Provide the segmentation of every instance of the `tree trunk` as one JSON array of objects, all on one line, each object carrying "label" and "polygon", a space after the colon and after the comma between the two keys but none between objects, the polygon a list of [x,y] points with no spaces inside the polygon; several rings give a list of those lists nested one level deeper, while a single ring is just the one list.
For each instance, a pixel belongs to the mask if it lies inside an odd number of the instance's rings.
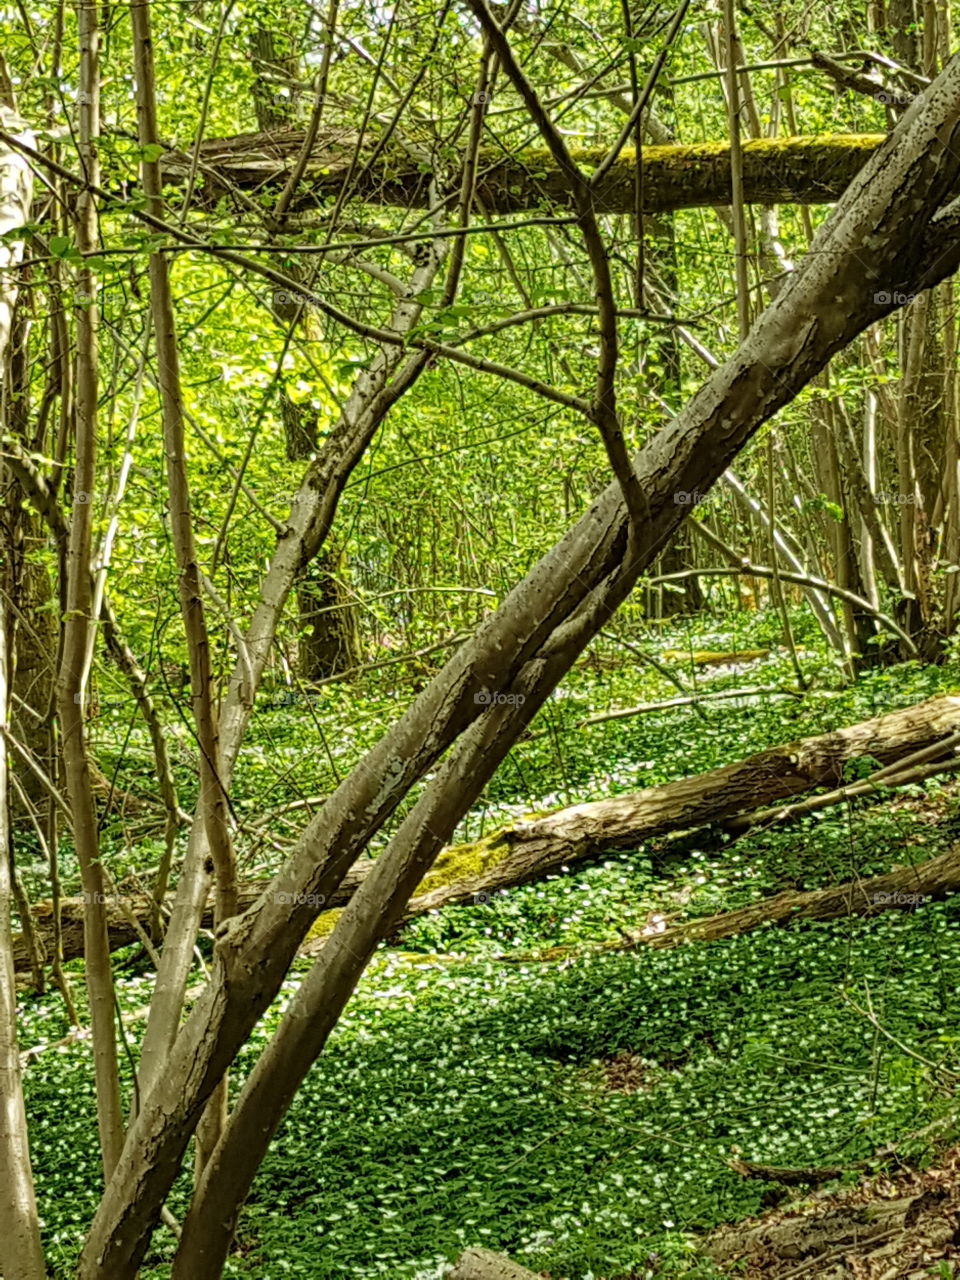
[{"label": "tree trunk", "polygon": [[9,855],[10,831],[8,821],[7,788],[6,728],[7,714],[6,637],[7,609],[0,603],[0,1187],[0,1274],[12,1280],[42,1280],[46,1273],[41,1245],[39,1222],[30,1161],[28,1132],[17,1040],[17,1003],[10,915],[13,900],[12,861]]},{"label": "tree trunk", "polygon": [[928,902],[942,899],[960,889],[960,846],[955,846],[947,852],[918,866],[908,866],[883,875],[807,892],[785,892],[737,910],[690,922],[666,932],[636,935],[630,944],[667,948],[687,942],[706,942],[739,935],[768,924],[785,925],[800,919],[824,921],[855,915],[873,915],[885,910],[912,910]]},{"label": "tree trunk", "polygon": [[[450,904],[487,900],[492,892],[539,878],[612,849],[630,848],[657,836],[735,818],[817,787],[841,783],[847,762],[869,756],[886,766],[940,742],[960,727],[960,697],[942,697],[837,731],[770,748],[734,764],[633,794],[562,809],[542,819],[503,829],[472,844],[449,847],[438,859],[404,912],[404,921]],[[110,897],[105,909],[112,949],[134,944],[140,936],[137,925],[148,930],[153,901],[149,894]],[[63,953],[65,961],[83,955],[83,899],[67,899],[61,907]],[[372,859],[356,863],[323,905],[324,911],[346,906],[375,864]],[[37,936],[46,947],[51,946],[51,904],[39,903],[33,909]],[[238,909],[242,912],[255,905],[267,886],[255,880],[239,885]],[[31,966],[26,938],[15,939],[16,971],[26,973]],[[213,927],[213,904],[208,903],[203,919],[206,928]]]},{"label": "tree trunk", "polygon": [[[885,138],[874,134],[746,140],[742,145],[744,202],[765,205],[784,203],[816,204],[836,201]],[[358,138],[354,131],[326,129],[317,140],[306,173],[287,211],[312,210],[323,196],[337,196],[350,173],[355,196],[370,203],[424,208],[432,176],[400,149],[383,148],[374,163],[367,166],[363,149],[357,166],[352,162]],[[204,181],[194,198],[194,205],[212,205],[230,188],[259,192],[282,188],[304,144],[304,129],[288,128],[201,142],[199,152]],[[643,148],[643,206],[646,213],[731,204],[731,166],[729,142]],[[501,151],[481,153],[476,194],[479,205],[492,214],[512,213],[553,204],[570,207],[571,197],[568,178],[542,149],[505,157]],[[634,207],[635,152],[627,147],[598,186],[596,204],[604,213],[630,213]],[[166,181],[183,182],[192,169],[192,151],[167,153],[162,162]],[[595,155],[573,150],[573,161],[593,165]]]},{"label": "tree trunk", "polygon": [[298,665],[301,678],[309,683],[345,672],[362,665],[363,656],[356,607],[345,582],[346,558],[344,552],[328,548],[306,569],[297,586],[300,632],[298,643]]},{"label": "tree trunk", "polygon": [[83,707],[88,694],[90,631],[94,623],[91,568],[93,496],[96,492],[99,394],[97,274],[89,264],[99,245],[95,190],[100,173],[97,145],[100,132],[100,32],[96,7],[83,6],[79,16],[80,55],[79,148],[92,189],[83,191],[77,201],[76,240],[78,249],[89,256],[78,273],[79,288],[90,301],[77,311],[74,422],[75,448],[72,513],[66,563],[66,605],[57,694],[65,780],[85,898],[85,977],[90,1008],[101,1155],[105,1178],[110,1178],[122,1148],[124,1131],[120,1096],[115,1021],[115,997],[106,925],[104,868],[100,860],[99,830]]},{"label": "tree trunk", "polygon": [[[17,1039],[17,1005],[10,918],[13,893],[8,816],[6,739],[8,698],[6,641],[8,612],[5,601],[0,601],[0,1188],[0,1272],[10,1280],[43,1280],[45,1269],[29,1151],[29,1141]],[[23,242],[9,235],[28,221],[32,191],[32,171],[5,145],[0,160],[0,230],[6,234],[0,244],[0,366],[5,358],[19,282],[17,269],[22,256]],[[7,106],[0,106],[0,124],[34,142],[24,123]]]}]

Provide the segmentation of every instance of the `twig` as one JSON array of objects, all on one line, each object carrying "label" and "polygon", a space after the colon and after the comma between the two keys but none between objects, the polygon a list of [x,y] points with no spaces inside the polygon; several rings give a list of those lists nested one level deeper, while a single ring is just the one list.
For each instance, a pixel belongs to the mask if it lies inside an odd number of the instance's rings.
[{"label": "twig", "polygon": [[703,701],[716,700],[765,695],[802,699],[802,693],[796,690],[787,689],[780,686],[765,686],[754,688],[742,688],[709,692],[656,702],[641,704],[635,707],[597,714],[586,718],[578,723],[578,728],[630,717],[650,712],[678,707],[695,705]]}]

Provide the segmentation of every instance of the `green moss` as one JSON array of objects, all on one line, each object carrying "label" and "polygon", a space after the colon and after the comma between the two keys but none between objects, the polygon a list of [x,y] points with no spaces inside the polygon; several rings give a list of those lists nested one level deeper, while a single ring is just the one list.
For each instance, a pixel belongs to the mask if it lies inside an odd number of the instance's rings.
[{"label": "green moss", "polygon": [[[442,853],[431,870],[420,884],[414,896],[419,896],[464,880],[471,880],[480,876],[503,861],[509,852],[510,845],[502,829],[474,842],[453,846]],[[320,915],[311,927],[307,935],[308,941],[328,937],[341,915],[342,908],[331,908]],[[528,819],[540,816],[531,814]]]},{"label": "green moss", "polygon": [[307,935],[307,940],[312,940],[327,937],[331,933],[342,913],[342,908],[332,908],[323,912],[312,925]]},{"label": "green moss", "polygon": [[[745,158],[754,157],[770,158],[798,153],[808,158],[812,155],[825,161],[843,154],[845,160],[850,151],[863,153],[865,159],[887,139],[884,134],[823,134],[745,140],[742,147]],[[680,145],[655,145],[642,147],[643,162],[652,167],[685,169],[700,162],[715,160],[729,155],[730,145],[727,140]],[[506,163],[501,152],[487,152],[484,157],[489,168],[529,169],[532,176],[556,172],[557,165],[546,148],[529,148]],[[595,146],[576,148],[572,151],[573,160],[583,169],[589,171],[604,160],[608,148]],[[633,169],[636,162],[636,149],[624,146],[612,171]]]},{"label": "green moss", "polygon": [[470,880],[480,876],[503,861],[509,852],[509,845],[503,830],[499,830],[473,843],[454,846],[444,851],[418,887],[417,896],[442,888],[462,880]]}]

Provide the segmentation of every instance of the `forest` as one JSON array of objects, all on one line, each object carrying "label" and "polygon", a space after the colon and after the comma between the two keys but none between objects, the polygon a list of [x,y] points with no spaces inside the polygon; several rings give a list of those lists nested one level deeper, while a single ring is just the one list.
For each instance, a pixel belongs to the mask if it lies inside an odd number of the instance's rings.
[{"label": "forest", "polygon": [[960,1270],[960,321],[960,19],[945,0],[173,0],[0,0],[0,1280],[947,1280]]}]

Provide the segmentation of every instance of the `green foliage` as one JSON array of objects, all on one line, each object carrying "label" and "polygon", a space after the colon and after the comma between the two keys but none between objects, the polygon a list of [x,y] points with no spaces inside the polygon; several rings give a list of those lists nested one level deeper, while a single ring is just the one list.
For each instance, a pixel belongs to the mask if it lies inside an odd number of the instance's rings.
[{"label": "green foliage", "polygon": [[[913,1132],[955,1105],[944,1078],[909,1052],[954,1071],[960,1066],[958,908],[949,902],[913,913],[759,932],[709,946],[617,955],[596,950],[658,912],[679,920],[734,907],[785,887],[816,887],[938,853],[953,839],[956,819],[950,804],[940,822],[916,823],[908,807],[880,799],[753,834],[731,846],[718,836],[630,851],[471,906],[448,909],[408,925],[397,949],[382,948],[277,1135],[241,1222],[239,1250],[227,1273],[236,1278],[433,1280],[441,1263],[471,1243],[501,1249],[561,1280],[612,1280],[635,1271],[665,1278],[710,1275],[693,1251],[692,1233],[761,1210],[764,1187],[733,1174],[726,1162],[735,1146],[757,1162],[797,1166],[850,1164]],[[666,692],[641,669],[574,673],[544,716],[549,732],[518,749],[525,763],[500,778],[487,805],[463,825],[472,832],[528,805],[540,786],[574,798],[623,790],[715,765],[783,738],[854,720],[947,688],[955,672],[908,666],[870,674],[856,686],[798,703],[722,704],[704,722],[686,708],[571,732],[585,707]],[[100,1187],[88,1049],[84,1043],[33,1058],[26,1077],[46,1235],[58,1276],[67,1276]],[[275,762],[301,750],[314,731],[298,705],[258,716],[244,786],[257,792],[257,752]],[[58,1000],[24,1005],[24,1042],[56,1041],[67,1029]],[[300,979],[297,970],[241,1055],[232,1083],[238,1089]],[[610,1060],[624,1052],[643,1060],[642,1083],[633,1093],[611,1089]],[[759,642],[765,621],[748,632],[699,634],[695,647],[744,649]],[[315,712],[343,751],[335,726],[351,704],[331,686]],[[150,973],[120,984],[121,1006],[135,1010],[148,998]],[[144,1274],[163,1280],[172,1239],[158,1232]],[[893,1041],[881,1036],[851,1007],[869,999]],[[368,691],[372,736],[388,699]],[[786,675],[783,655],[773,654],[755,669]],[[922,1137],[903,1149],[916,1159],[928,1152]],[[943,811],[937,786],[916,792]],[[186,1207],[186,1173],[171,1203]]]},{"label": "green foliage", "polygon": [[[763,1189],[738,1177],[724,1164],[734,1144],[759,1161],[792,1166],[866,1159],[879,1144],[901,1137],[947,1105],[940,1082],[904,1052],[881,1043],[842,997],[868,988],[886,1028],[906,1044],[956,1067],[956,910],[934,906],[915,916],[754,935],[709,948],[586,959],[567,967],[436,963],[426,967],[386,956],[369,974],[328,1052],[308,1078],[263,1169],[244,1223],[253,1274],[412,1278],[470,1242],[499,1247],[559,1278],[614,1275],[644,1264],[652,1251],[672,1260],[666,1274],[682,1274],[683,1234],[759,1210]],[[606,1089],[600,1062],[627,1049],[650,1063],[650,1086],[627,1095]]]}]

